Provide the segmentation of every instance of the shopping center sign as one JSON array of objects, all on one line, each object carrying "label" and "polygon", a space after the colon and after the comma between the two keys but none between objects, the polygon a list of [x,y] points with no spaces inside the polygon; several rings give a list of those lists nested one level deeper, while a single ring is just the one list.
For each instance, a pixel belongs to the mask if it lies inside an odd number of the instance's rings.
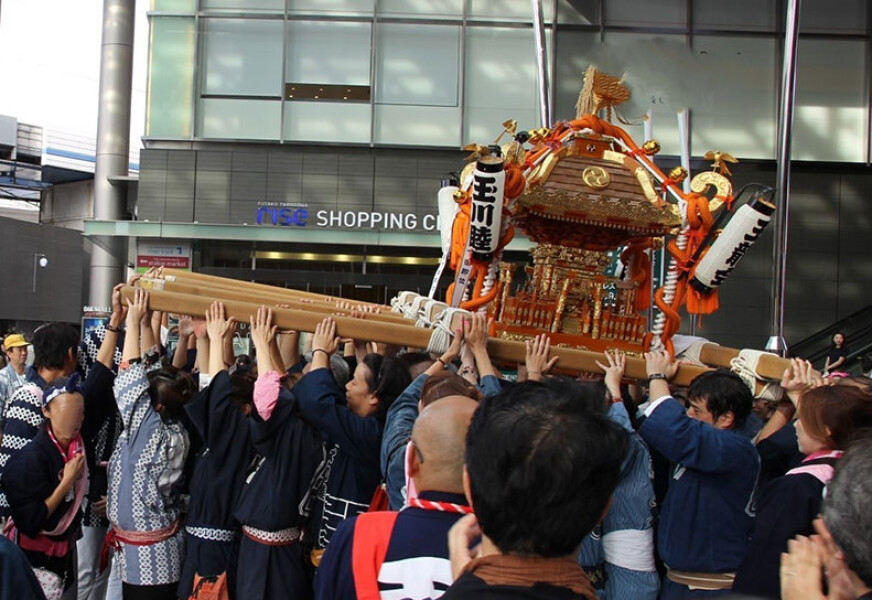
[{"label": "shopping center sign", "polygon": [[436,231],[438,227],[438,219],[436,214],[426,214],[420,215],[408,212],[321,209],[313,211],[309,207],[296,204],[262,203],[257,206],[256,221],[258,225],[265,225],[335,229],[362,229],[410,231],[415,230]]}]

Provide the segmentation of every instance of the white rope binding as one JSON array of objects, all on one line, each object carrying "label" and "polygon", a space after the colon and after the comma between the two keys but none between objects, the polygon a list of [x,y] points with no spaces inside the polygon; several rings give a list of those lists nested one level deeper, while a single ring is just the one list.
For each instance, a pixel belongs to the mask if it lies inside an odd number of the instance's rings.
[{"label": "white rope binding", "polygon": [[392,312],[404,314],[408,306],[417,294],[415,292],[407,291],[403,291],[391,300],[391,308]]},{"label": "white rope binding", "polygon": [[[731,359],[731,371],[737,374],[749,388],[756,398],[772,401],[780,401],[784,390],[778,384],[760,376],[757,372],[757,368],[760,358],[765,355],[771,355],[771,353],[749,349],[742,349],[737,357]],[[764,385],[760,394],[756,394],[756,387],[758,382]]]},{"label": "white rope binding", "polygon": [[443,354],[450,346],[454,333],[451,329],[451,323],[455,314],[459,314],[470,315],[469,311],[459,308],[447,307],[432,325],[432,330],[430,340],[426,352],[432,354]]},{"label": "white rope binding", "polygon": [[405,315],[408,318],[416,321],[416,326],[421,327],[425,326],[420,322],[420,317],[422,306],[426,302],[430,300],[427,296],[417,295],[408,306]]},{"label": "white rope binding", "polygon": [[[678,260],[674,255],[670,257],[668,270],[665,278],[663,298],[663,302],[668,305],[671,305],[674,298],[680,273],[679,264]],[[665,328],[666,314],[658,308],[652,329],[653,334],[651,348],[654,350],[663,348],[664,344],[661,338]],[[688,242],[689,225],[686,218],[687,204],[683,199],[679,203],[682,216],[682,226],[676,240],[676,245],[682,252],[686,249]]]}]

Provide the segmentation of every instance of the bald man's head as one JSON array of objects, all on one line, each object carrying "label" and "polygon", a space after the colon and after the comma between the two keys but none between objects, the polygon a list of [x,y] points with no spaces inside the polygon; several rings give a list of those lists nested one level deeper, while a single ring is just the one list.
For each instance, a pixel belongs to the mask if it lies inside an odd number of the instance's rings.
[{"label": "bald man's head", "polygon": [[465,396],[447,396],[432,403],[420,413],[415,423],[412,434],[412,440],[416,450],[410,458],[409,473],[419,491],[436,491],[463,494],[462,480],[466,436],[472,416],[478,406],[477,402]]}]

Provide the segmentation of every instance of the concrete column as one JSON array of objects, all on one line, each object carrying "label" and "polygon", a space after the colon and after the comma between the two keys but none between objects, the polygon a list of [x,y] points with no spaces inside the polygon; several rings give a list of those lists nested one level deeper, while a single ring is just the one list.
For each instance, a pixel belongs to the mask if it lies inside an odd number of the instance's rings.
[{"label": "concrete column", "polygon": [[[135,9],[135,0],[104,0],[101,53],[96,161],[94,185],[94,218],[100,220],[120,220],[124,215],[126,203],[126,187],[112,185],[108,177],[128,175],[130,117]],[[93,246],[89,295],[89,305],[94,306],[109,306],[112,286],[124,278],[125,240],[114,237],[102,240]]]}]

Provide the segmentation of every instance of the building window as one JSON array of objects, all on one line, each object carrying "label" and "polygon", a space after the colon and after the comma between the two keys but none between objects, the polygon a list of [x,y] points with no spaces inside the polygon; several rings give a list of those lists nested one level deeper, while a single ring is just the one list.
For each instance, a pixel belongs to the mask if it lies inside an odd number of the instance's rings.
[{"label": "building window", "polygon": [[201,93],[205,96],[264,96],[280,98],[282,94],[283,27],[281,20],[206,18],[203,25],[203,63],[204,68]]},{"label": "building window", "polygon": [[427,146],[459,146],[461,115],[459,89],[460,26],[385,23],[378,25],[377,34],[375,109],[375,142],[389,144],[411,144]]},{"label": "building window", "polygon": [[428,25],[385,23],[377,26],[377,60],[376,102],[380,104],[455,107],[459,106],[458,73],[460,46],[460,27],[449,25]]},{"label": "building window", "polygon": [[[530,51],[535,45],[533,28],[518,29],[471,26],[466,29],[465,76],[465,128],[462,142],[489,143],[499,132],[505,119],[516,119],[520,129],[530,129],[541,126],[539,119],[538,79],[535,53]],[[550,31],[545,33],[549,56],[552,50]],[[562,118],[568,115],[558,115]]]},{"label": "building window", "polygon": [[199,137],[204,138],[246,140],[278,140],[281,129],[281,100],[276,100],[213,98],[202,98],[198,109],[198,127]]},{"label": "building window", "polygon": [[866,41],[818,39],[801,39],[798,48],[795,116],[794,121],[793,160],[840,161],[864,162],[866,153],[865,137],[867,116],[866,67]]},{"label": "building window", "polygon": [[330,84],[338,86],[370,86],[371,40],[372,23],[341,22],[290,21],[287,27],[288,38],[285,79],[286,83],[309,84]]},{"label": "building window", "polygon": [[463,11],[463,0],[441,0],[437,2],[430,0],[378,0],[378,17],[413,18],[417,17],[455,19],[461,19]]},{"label": "building window", "polygon": [[189,138],[192,134],[192,116],[195,55],[195,31],[193,18],[159,17],[151,16],[150,52],[146,114],[146,137]]},{"label": "building window", "polygon": [[201,9],[210,11],[257,12],[276,12],[280,13],[284,11],[285,5],[284,0],[201,0]]}]

